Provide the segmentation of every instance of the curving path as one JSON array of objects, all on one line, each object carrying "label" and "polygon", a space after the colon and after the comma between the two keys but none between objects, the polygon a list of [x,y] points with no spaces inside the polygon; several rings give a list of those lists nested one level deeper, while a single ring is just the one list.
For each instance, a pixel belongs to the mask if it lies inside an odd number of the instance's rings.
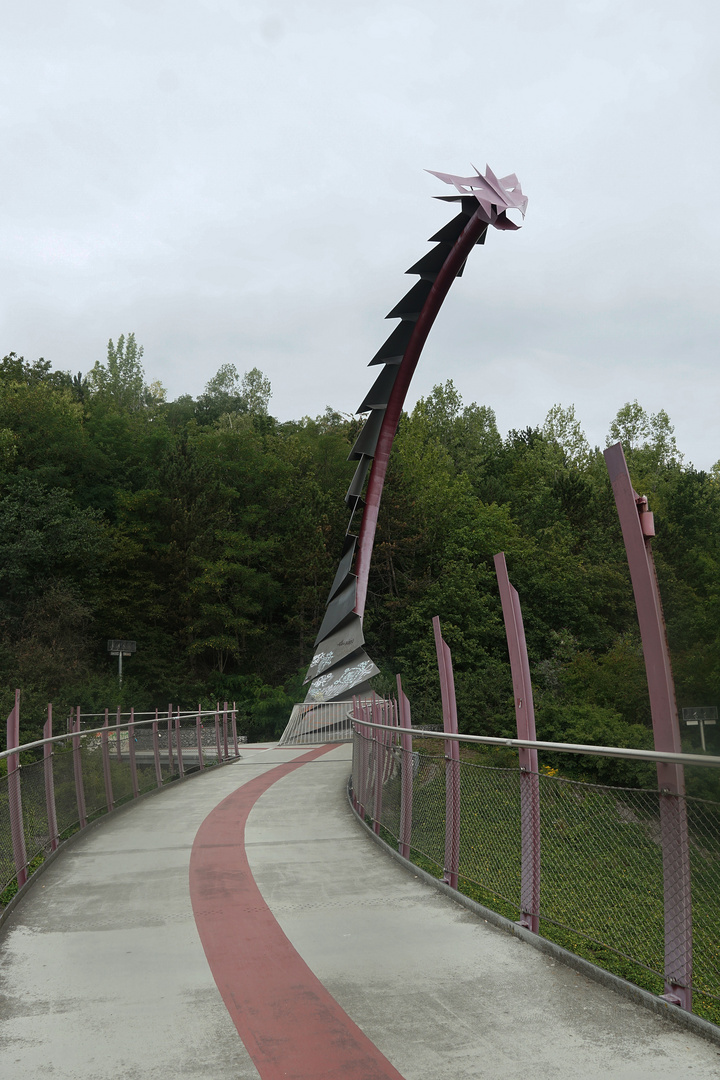
[{"label": "curving path", "polygon": [[243,748],[243,760],[152,797],[84,835],[43,873],[0,931],[0,1075],[22,1080],[46,1077],[88,1080],[291,1078],[295,1080],[402,1078],[409,1080],[515,1080],[520,1076],[629,1080],[720,1077],[720,1049],[588,980],[478,919],[391,861],[364,833],[347,807],[344,790],[349,767],[349,746],[311,750]]}]

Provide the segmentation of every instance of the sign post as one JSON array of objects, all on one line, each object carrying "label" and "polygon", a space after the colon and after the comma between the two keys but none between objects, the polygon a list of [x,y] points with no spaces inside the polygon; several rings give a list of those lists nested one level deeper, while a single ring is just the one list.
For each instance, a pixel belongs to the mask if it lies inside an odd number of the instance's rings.
[{"label": "sign post", "polygon": [[129,656],[136,652],[136,641],[117,639],[109,639],[107,642],[107,651],[112,655],[118,655],[118,671],[119,687],[122,688],[122,662],[123,656]]},{"label": "sign post", "polygon": [[718,715],[717,707],[713,706],[704,706],[706,707],[683,708],[682,712],[684,722],[689,726],[699,726],[701,739],[702,750],[706,753],[705,726],[715,726]]}]

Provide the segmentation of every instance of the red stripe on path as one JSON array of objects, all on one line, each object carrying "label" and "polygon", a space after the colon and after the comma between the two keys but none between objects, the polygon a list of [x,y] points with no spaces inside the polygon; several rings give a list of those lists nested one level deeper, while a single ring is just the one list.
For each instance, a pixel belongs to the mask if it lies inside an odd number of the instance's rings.
[{"label": "red stripe on path", "polygon": [[263,898],[252,875],[245,850],[244,834],[247,818],[258,797],[280,779],[333,748],[325,745],[246,783],[221,802],[202,823],[194,841],[190,863],[190,892],[196,924],[212,974],[239,1034],[263,1080],[404,1080],[401,1076],[343,1010],[308,967],[286,937]]}]

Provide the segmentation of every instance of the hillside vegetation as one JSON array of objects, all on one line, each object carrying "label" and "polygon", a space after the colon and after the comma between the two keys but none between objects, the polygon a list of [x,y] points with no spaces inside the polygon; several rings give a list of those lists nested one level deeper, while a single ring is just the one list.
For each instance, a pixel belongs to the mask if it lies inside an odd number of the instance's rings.
[{"label": "hillside vegetation", "polygon": [[[142,708],[237,699],[244,729],[254,736],[280,731],[301,688],[348,521],[343,498],[354,467],[345,460],[361,421],[333,411],[283,424],[269,415],[270,384],[256,368],[243,375],[227,364],[209,381],[203,395],[168,402],[160,385],[146,385],[141,350],[131,335],[109,343],[107,358],[84,376],[52,371],[50,363],[9,355],[0,362],[0,684],[6,713],[16,685],[23,690],[22,740],[37,737],[47,700],[59,715],[76,703],[86,711],[120,703]],[[377,691],[390,691],[396,670],[402,674],[416,723],[437,721],[440,698],[430,618],[438,613],[454,658],[462,731],[511,735],[514,722],[509,664],[492,556],[503,549],[522,602],[535,689],[539,737],[637,746],[652,745],[647,690],[624,548],[602,454],[589,446],[571,408],[552,408],[542,428],[518,428],[502,438],[490,407],[464,404],[450,381],[401,418],[382,506],[365,621],[369,653],[381,668]],[[648,496],[657,521],[654,548],[667,620],[679,705],[711,705],[720,702],[720,476],[684,464],[664,411],[650,417],[636,402],[623,407],[610,427],[609,441],[622,439],[635,488]],[[111,637],[137,640],[137,653],[126,662],[123,692],[105,642]],[[708,730],[709,749],[718,746],[717,728]]]}]

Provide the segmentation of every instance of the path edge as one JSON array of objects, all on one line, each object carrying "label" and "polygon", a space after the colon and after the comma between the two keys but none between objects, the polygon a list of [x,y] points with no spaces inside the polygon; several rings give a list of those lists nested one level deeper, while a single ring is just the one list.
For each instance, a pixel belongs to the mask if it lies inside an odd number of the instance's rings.
[{"label": "path edge", "polygon": [[581,957],[495,912],[456,890],[407,859],[380,837],[360,818],[352,804],[352,777],[349,777],[346,791],[348,807],[353,817],[373,842],[413,875],[495,927],[523,941],[544,954],[584,975],[676,1025],[720,1046],[720,1027],[663,999],[640,987],[595,965]]}]

